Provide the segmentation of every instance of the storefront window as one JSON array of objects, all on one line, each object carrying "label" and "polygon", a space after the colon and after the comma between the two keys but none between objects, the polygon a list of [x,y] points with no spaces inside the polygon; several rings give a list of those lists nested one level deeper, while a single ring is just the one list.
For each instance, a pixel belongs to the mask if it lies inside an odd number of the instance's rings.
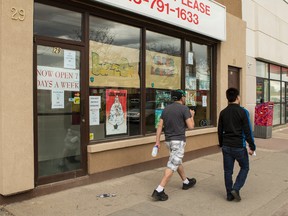
[{"label": "storefront window", "polygon": [[257,61],[256,62],[256,75],[257,77],[268,78],[268,64],[263,62]]},{"label": "storefront window", "polygon": [[281,124],[285,124],[285,118],[286,120],[285,113],[285,104],[281,104]]},{"label": "storefront window", "polygon": [[273,125],[276,125],[280,124],[280,116],[281,112],[280,111],[281,87],[281,83],[277,81],[270,81],[270,101],[274,102],[273,119]]},{"label": "storefront window", "polygon": [[149,31],[147,31],[146,36],[146,102],[145,111],[146,129],[146,133],[150,133],[155,132],[159,121],[160,116],[162,111],[165,107],[171,100],[171,90],[181,89],[181,41],[180,39]]},{"label": "storefront window", "polygon": [[81,41],[82,37],[82,32],[81,27],[82,17],[81,13],[74,12],[69,10],[62,9],[55,7],[42,4],[38,3],[35,3],[34,8],[34,34],[64,39],[70,40]]},{"label": "storefront window", "polygon": [[259,78],[257,76],[256,80],[257,84],[256,82],[256,103],[267,102],[269,101],[269,81],[267,79]]},{"label": "storefront window", "polygon": [[280,85],[281,83],[277,81],[270,81],[270,100],[273,102],[278,102],[278,103],[280,102],[281,90],[281,85]]},{"label": "storefront window", "polygon": [[288,68],[282,68],[282,81],[286,81],[287,83],[288,79]]},{"label": "storefront window", "polygon": [[280,123],[280,105],[279,103],[277,104],[278,103],[274,104],[273,111],[273,126],[275,125],[279,125]]},{"label": "storefront window", "polygon": [[270,79],[280,80],[281,78],[281,73],[280,66],[275,66],[277,65],[270,64]]},{"label": "storefront window", "polygon": [[257,61],[257,75],[262,77],[267,75],[267,68],[269,68],[269,77],[270,78],[266,79],[259,77],[256,78],[256,103],[259,103],[263,101],[264,102],[270,101],[274,103],[273,121],[273,125],[285,124],[287,120],[286,121],[287,109],[287,95],[286,88],[287,90],[288,72],[288,68],[283,67],[276,65],[261,62]]},{"label": "storefront window", "polygon": [[211,105],[210,100],[211,96],[210,92],[211,76],[211,48],[205,45],[200,45],[186,40],[186,51],[185,60],[186,64],[185,75],[185,88],[187,93],[186,100],[186,104],[196,110],[195,121],[195,127],[201,127],[210,125],[211,120],[211,116],[210,111]]},{"label": "storefront window", "polygon": [[140,70],[139,66],[140,52],[140,29],[130,26],[96,17],[90,17],[89,38],[89,83],[90,95],[89,99],[90,121],[90,141],[111,138],[135,135],[140,135],[140,107],[141,103],[140,82]]}]

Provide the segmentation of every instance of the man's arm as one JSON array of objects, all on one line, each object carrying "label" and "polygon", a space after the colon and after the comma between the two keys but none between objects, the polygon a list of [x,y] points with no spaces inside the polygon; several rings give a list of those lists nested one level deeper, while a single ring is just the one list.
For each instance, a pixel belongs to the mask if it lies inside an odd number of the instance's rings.
[{"label": "man's arm", "polygon": [[188,128],[189,129],[193,129],[195,125],[194,120],[195,111],[194,110],[190,110],[191,117],[187,119],[186,120],[186,124]]},{"label": "man's arm", "polygon": [[219,118],[218,122],[218,126],[217,130],[218,132],[218,136],[219,146],[221,147],[224,145],[222,144],[223,138],[223,128],[222,121],[221,112]]},{"label": "man's arm", "polygon": [[159,121],[156,133],[156,144],[154,145],[158,146],[159,149],[160,147],[160,138],[162,133],[163,125],[163,119],[160,118],[160,121]]},{"label": "man's arm", "polygon": [[255,146],[254,138],[251,125],[249,117],[249,113],[248,110],[244,109],[245,113],[244,119],[243,122],[244,133],[246,138],[247,143],[248,141],[249,147],[252,152],[249,151],[249,153],[253,154],[253,153],[256,149],[256,144]]}]

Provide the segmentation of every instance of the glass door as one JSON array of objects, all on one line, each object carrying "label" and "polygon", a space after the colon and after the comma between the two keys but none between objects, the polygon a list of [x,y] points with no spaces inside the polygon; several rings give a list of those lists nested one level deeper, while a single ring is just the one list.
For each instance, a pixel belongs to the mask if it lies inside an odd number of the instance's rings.
[{"label": "glass door", "polygon": [[35,122],[36,126],[36,158],[37,162],[36,179],[44,177],[51,177],[63,174],[61,178],[71,172],[75,178],[75,173],[83,172],[84,165],[83,156],[85,152],[82,147],[83,139],[82,134],[85,118],[83,114],[83,110],[80,103],[82,94],[80,82],[81,78],[81,66],[80,61],[81,53],[81,49],[77,50],[69,48],[64,48],[63,45],[55,44],[57,46],[45,45],[37,45],[37,55],[35,80],[37,84],[36,90],[37,94],[36,120]]}]

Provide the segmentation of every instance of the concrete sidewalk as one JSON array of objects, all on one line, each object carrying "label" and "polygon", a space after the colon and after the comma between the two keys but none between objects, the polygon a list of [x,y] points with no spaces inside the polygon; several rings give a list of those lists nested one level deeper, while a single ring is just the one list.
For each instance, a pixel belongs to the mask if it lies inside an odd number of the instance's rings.
[{"label": "concrete sidewalk", "polygon": [[[0,215],[29,216],[93,216],[97,215],[102,216],[106,215],[115,216],[159,215],[172,216],[182,215],[189,216],[229,216],[281,216],[288,215],[288,128],[276,130],[274,130],[271,139],[256,139],[257,151],[257,156],[250,157],[250,170],[247,181],[241,192],[242,201],[238,202],[234,201],[230,202],[226,201],[222,163],[222,155],[220,152],[215,154],[206,156],[184,163],[187,175],[197,179],[197,183],[195,187],[186,191],[181,189],[182,183],[178,175],[174,175],[165,190],[170,198],[165,202],[156,202],[151,199],[151,195],[154,189],[158,184],[162,177],[164,168],[147,171],[99,183],[79,187],[60,192],[39,197],[24,201],[3,206]],[[114,197],[101,198],[96,196],[103,193],[112,193],[117,196]],[[238,172],[238,166],[234,173]]]}]

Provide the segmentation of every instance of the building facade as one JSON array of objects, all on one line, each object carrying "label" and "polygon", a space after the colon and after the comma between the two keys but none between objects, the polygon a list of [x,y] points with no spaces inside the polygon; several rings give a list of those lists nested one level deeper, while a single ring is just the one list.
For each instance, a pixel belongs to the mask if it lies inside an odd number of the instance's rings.
[{"label": "building facade", "polygon": [[287,98],[288,90],[287,86],[288,68],[288,60],[285,55],[288,51],[288,19],[287,12],[288,6],[287,1],[283,0],[279,1],[257,0],[243,0],[242,3],[243,19],[247,24],[246,36],[247,74],[247,89],[251,94],[247,95],[246,101],[249,110],[253,115],[255,105],[260,103],[261,99],[265,102],[270,101],[274,103],[273,122],[273,126],[284,125],[287,123],[288,110],[287,107]]},{"label": "building facade", "polygon": [[216,129],[218,114],[227,104],[225,94],[227,87],[234,86],[240,89],[243,105],[246,105],[246,24],[242,19],[242,1],[213,1],[207,0],[197,1],[185,0],[172,2],[165,0],[124,0],[119,4],[112,1],[87,0],[83,1],[58,0],[53,2],[46,0],[14,0],[8,1],[0,0],[1,5],[0,26],[0,84],[1,93],[0,120],[1,124],[0,135],[1,162],[0,167],[0,193],[3,199],[12,195],[25,192],[30,193],[44,187],[50,189],[61,185],[76,185],[98,181],[165,165],[168,153],[163,147],[156,158],[151,157],[151,151],[155,141],[155,134],[158,120],[164,107],[171,102],[171,90],[182,89],[187,93],[187,105],[196,110],[195,129],[187,132],[186,160],[193,159],[198,153],[207,153],[218,145]]}]

